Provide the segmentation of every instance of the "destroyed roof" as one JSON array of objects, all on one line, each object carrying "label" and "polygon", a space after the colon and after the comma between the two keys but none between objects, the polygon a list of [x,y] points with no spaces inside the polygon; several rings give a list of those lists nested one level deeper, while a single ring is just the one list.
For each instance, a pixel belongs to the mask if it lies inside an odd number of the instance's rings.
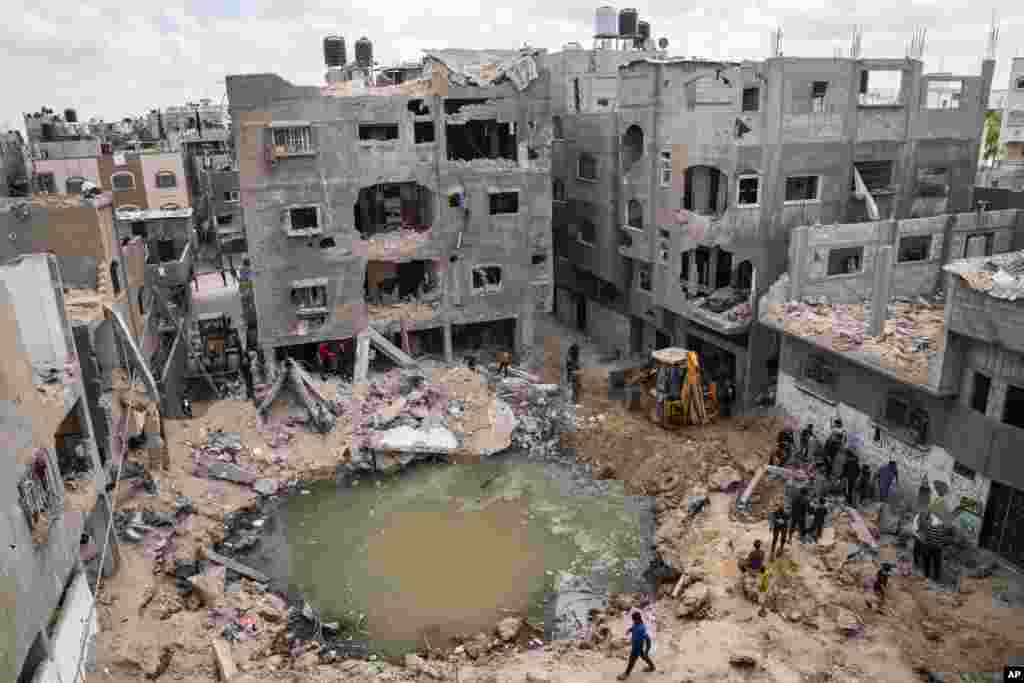
[{"label": "destroyed roof", "polygon": [[447,68],[449,84],[456,86],[493,86],[507,80],[511,82],[520,90],[525,89],[538,75],[536,59],[544,51],[535,49],[523,50],[480,50],[444,49],[444,50],[425,50],[426,62],[424,77],[429,79],[431,61],[442,64]]},{"label": "destroyed roof", "polygon": [[945,340],[945,308],[943,303],[931,302],[919,297],[915,300],[896,298],[889,305],[883,333],[875,338],[866,334],[871,316],[870,306],[863,303],[848,304],[830,303],[823,297],[808,297],[801,301],[765,301],[762,307],[761,322],[796,337],[804,339],[821,348],[845,355],[856,361],[880,370],[901,381],[928,387],[931,361],[940,356]]},{"label": "destroyed roof", "polygon": [[16,210],[23,206],[53,209],[59,209],[78,208],[84,206],[90,206],[94,208],[102,208],[112,204],[113,196],[112,192],[106,192],[87,199],[78,194],[50,193],[35,194],[30,197],[0,197],[0,211]]},{"label": "destroyed roof", "polygon": [[957,274],[970,288],[980,292],[984,292],[995,298],[1013,301],[1024,295],[1024,250],[992,256],[968,258],[954,261],[943,267],[945,271]]}]

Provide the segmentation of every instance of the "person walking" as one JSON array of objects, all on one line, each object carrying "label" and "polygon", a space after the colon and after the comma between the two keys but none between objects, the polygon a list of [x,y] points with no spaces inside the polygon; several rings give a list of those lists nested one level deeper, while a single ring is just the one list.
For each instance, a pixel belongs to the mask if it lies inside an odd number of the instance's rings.
[{"label": "person walking", "polygon": [[786,543],[789,524],[789,517],[781,503],[771,515],[770,520],[770,526],[772,534],[772,540],[770,552],[770,557],[773,561],[776,556],[776,546],[778,542],[778,552],[781,553]]},{"label": "person walking", "polygon": [[823,530],[824,522],[827,511],[827,506],[823,497],[819,495],[810,507],[810,512],[812,519],[810,534],[813,538],[815,543],[819,543]]},{"label": "person walking", "polygon": [[643,659],[647,666],[647,672],[655,672],[655,666],[649,655],[652,642],[642,618],[641,612],[632,612],[633,623],[626,633],[631,637],[631,648],[626,671],[618,676],[616,680],[625,681],[631,673],[637,659]]},{"label": "person walking", "polygon": [[800,447],[801,459],[805,462],[809,462],[813,454],[811,444],[814,438],[813,425],[809,422],[800,433]]},{"label": "person walking", "polygon": [[566,365],[566,379],[569,386],[573,403],[576,403],[578,398],[578,382],[579,360],[579,349],[578,345],[574,343],[569,347]]},{"label": "person walking", "polygon": [[806,488],[801,488],[798,491],[792,505],[789,529],[787,537],[787,541],[792,543],[794,534],[802,543],[806,525],[806,521],[809,505],[809,501]]},{"label": "person walking", "polygon": [[846,453],[846,460],[842,471],[845,484],[846,503],[853,508],[856,504],[856,485],[860,475],[860,467],[856,455],[853,451],[848,449]]},{"label": "person walking", "polygon": [[942,580],[943,552],[950,542],[951,529],[940,519],[926,512],[929,517],[929,523],[924,533],[926,540],[924,548],[924,575],[939,584]]},{"label": "person walking", "polygon": [[883,502],[887,501],[889,495],[893,485],[898,483],[899,479],[897,463],[894,459],[890,459],[888,463],[881,468],[879,472],[879,492],[880,498]]}]

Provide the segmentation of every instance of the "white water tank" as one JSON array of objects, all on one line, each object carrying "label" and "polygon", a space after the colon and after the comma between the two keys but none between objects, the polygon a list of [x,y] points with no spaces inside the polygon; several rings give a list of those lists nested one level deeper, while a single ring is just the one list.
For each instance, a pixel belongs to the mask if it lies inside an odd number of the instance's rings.
[{"label": "white water tank", "polygon": [[595,38],[614,38],[618,37],[618,13],[615,7],[606,5],[597,8],[595,15]]}]

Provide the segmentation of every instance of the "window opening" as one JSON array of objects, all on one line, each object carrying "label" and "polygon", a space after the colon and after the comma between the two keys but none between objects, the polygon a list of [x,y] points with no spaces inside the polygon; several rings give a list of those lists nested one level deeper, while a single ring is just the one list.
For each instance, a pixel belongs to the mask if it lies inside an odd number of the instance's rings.
[{"label": "window opening", "polygon": [[652,291],[651,271],[649,265],[643,263],[638,270],[638,286],[640,290],[648,292]]},{"label": "window opening", "polygon": [[573,81],[574,108],[577,113],[581,111],[581,97],[580,82],[579,78],[574,78]]},{"label": "window opening", "polygon": [[[366,239],[378,234],[400,230],[412,230],[420,233],[429,230],[432,223],[434,210],[434,195],[428,188],[413,182],[405,183],[386,183],[362,188],[354,208],[356,229]],[[449,206],[453,201],[449,195]]]},{"label": "window opening", "polygon": [[284,156],[292,154],[305,154],[313,151],[311,135],[311,128],[307,126],[300,126],[296,127],[281,127],[273,129],[273,142],[276,156]]},{"label": "window opening", "polygon": [[130,173],[119,173],[113,175],[111,181],[112,186],[115,191],[133,190],[135,188],[134,181],[134,176]]},{"label": "window opening", "polygon": [[135,236],[146,238],[148,235],[148,230],[147,225],[145,221],[135,221],[131,223],[131,233],[133,237],[137,237]]},{"label": "window opening", "polygon": [[579,241],[589,245],[594,245],[596,242],[596,227],[594,223],[588,219],[583,218],[580,223]]},{"label": "window opening", "polygon": [[417,116],[424,116],[430,114],[430,109],[428,105],[424,103],[424,100],[420,99],[412,99],[407,104],[407,110]]},{"label": "window opening", "polygon": [[239,191],[235,190],[224,192],[224,196],[223,200],[226,202],[235,202],[239,201]]},{"label": "window opening", "polygon": [[326,307],[326,285],[315,285],[313,286],[307,286],[293,287],[291,290],[291,303],[300,315],[304,313],[316,313],[321,312],[317,309],[322,309]]},{"label": "window opening", "polygon": [[644,138],[644,134],[641,128],[636,125],[631,125],[626,131],[622,140],[622,151],[623,167],[626,171],[642,158],[643,154]]},{"label": "window opening", "polygon": [[819,180],[818,176],[794,176],[786,178],[785,193],[785,201],[814,201],[818,199],[818,192]]},{"label": "window opening", "polygon": [[991,378],[980,373],[974,373],[973,384],[973,390],[971,398],[971,408],[983,414],[987,414],[987,409],[991,386]]},{"label": "window opening", "polygon": [[728,287],[731,281],[732,269],[732,253],[720,249],[718,253],[717,267],[715,273],[715,289]]},{"label": "window opening", "polygon": [[716,216],[726,209],[726,195],[727,179],[721,171],[714,167],[698,165],[688,168],[685,173],[683,200],[683,208],[702,215]]},{"label": "window opening", "polygon": [[67,194],[77,194],[81,193],[82,187],[85,179],[80,177],[66,179],[66,190]]},{"label": "window opening", "polygon": [[635,199],[629,199],[627,206],[627,225],[637,229],[643,229],[643,209],[641,203]]},{"label": "window opening", "polygon": [[511,214],[516,214],[519,210],[519,192],[501,192],[490,194],[490,215]]},{"label": "window opening", "polygon": [[502,278],[501,268],[498,266],[478,266],[473,268],[472,273],[473,283],[472,281],[473,292],[477,294],[483,293],[486,294],[495,293],[501,290]]},{"label": "window opening", "polygon": [[162,239],[157,241],[157,257],[159,263],[163,263],[172,262],[177,260],[175,250],[174,241],[169,239]]},{"label": "window opening", "polygon": [[859,93],[859,105],[894,105],[900,103],[900,92],[902,76],[902,70],[863,70],[861,74],[861,81]]},{"label": "window opening", "polygon": [[380,141],[397,140],[399,137],[399,126],[396,124],[359,124],[359,139],[362,141]]},{"label": "window opening", "polygon": [[671,187],[672,169],[672,161],[671,152],[667,151],[660,152],[660,156],[659,165],[660,185],[663,187]]},{"label": "window opening", "polygon": [[577,173],[578,178],[586,180],[597,180],[597,160],[592,156],[583,152],[578,158]]},{"label": "window opening", "polygon": [[920,197],[944,197],[948,195],[948,185],[949,169],[940,167],[938,168],[919,168],[917,171],[917,183],[916,194]]},{"label": "window opening", "polygon": [[170,189],[176,187],[176,175],[172,172],[163,171],[156,174],[156,187],[159,189]]},{"label": "window opening", "polygon": [[517,159],[517,140],[513,124],[509,123],[500,123],[496,120],[470,120],[462,124],[454,124],[450,123],[446,125],[446,153],[449,160],[470,161],[476,159],[504,159],[513,160]]},{"label": "window opening", "polygon": [[293,233],[300,233],[310,231],[314,231],[319,229],[319,214],[318,207],[313,206],[292,208],[288,210],[289,226],[289,231]]},{"label": "window opening", "polygon": [[759,101],[760,91],[758,87],[743,88],[742,101],[742,112],[757,112],[759,109]]},{"label": "window opening", "polygon": [[852,274],[860,272],[864,248],[862,245],[857,247],[840,248],[829,250],[827,275],[832,276],[837,275]]},{"label": "window opening", "polygon": [[963,81],[928,81],[925,101],[925,108],[930,109],[959,109],[963,92]]},{"label": "window opening", "polygon": [[555,178],[552,181],[552,197],[553,201],[560,202],[566,201],[565,186],[561,179]]},{"label": "window opening", "polygon": [[553,134],[553,139],[560,140],[564,139],[563,122],[561,116],[555,116],[552,118]]},{"label": "window opening", "polygon": [[970,258],[984,256],[991,256],[993,252],[994,237],[994,233],[985,233],[987,234],[972,235],[968,237],[965,243],[965,249],[964,258]]},{"label": "window opening", "polygon": [[756,206],[759,202],[759,177],[755,176],[741,176],[738,180],[738,191],[737,204],[740,206]]},{"label": "window opening", "polygon": [[542,253],[532,255],[532,265],[539,265],[544,264],[547,260],[547,255]]},{"label": "window opening", "polygon": [[686,251],[681,253],[680,285],[684,288],[689,281],[691,251]]},{"label": "window opening", "polygon": [[817,113],[821,113],[825,112],[825,104],[828,87],[828,82],[824,81],[814,81],[812,85],[812,92],[811,96],[812,104],[812,112]]},{"label": "window opening", "polygon": [[[893,166],[893,161],[869,161],[867,162],[856,162],[854,165],[865,185],[872,194],[889,190],[892,182]],[[855,178],[851,177],[851,190],[855,190]]]},{"label": "window opening", "polygon": [[744,260],[738,265],[736,279],[736,289],[743,291],[748,291],[752,288],[753,280],[753,268],[752,263],[748,260]]},{"label": "window opening", "polygon": [[1003,416],[1003,422],[1018,428],[1024,429],[1024,388],[1008,384],[1005,401]]},{"label": "window opening", "polygon": [[414,123],[414,144],[432,143],[435,142],[435,131],[434,122],[430,121],[422,122],[418,121]]},{"label": "window opening", "polygon": [[931,235],[924,235],[920,236],[905,236],[900,238],[898,256],[898,262],[902,263],[928,260],[930,256],[932,237]]}]

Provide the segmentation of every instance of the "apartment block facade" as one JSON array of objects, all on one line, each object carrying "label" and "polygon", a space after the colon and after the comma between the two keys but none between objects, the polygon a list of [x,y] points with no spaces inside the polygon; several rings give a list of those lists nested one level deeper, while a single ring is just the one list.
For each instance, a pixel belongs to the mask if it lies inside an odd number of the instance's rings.
[{"label": "apartment block facade", "polygon": [[[372,328],[384,336],[437,348],[450,358],[462,335],[489,334],[519,349],[532,342],[534,310],[550,310],[552,284],[550,250],[550,144],[552,124],[545,77],[538,69],[539,55],[533,52],[442,51],[428,55],[433,69],[426,78],[381,88],[363,81],[335,81],[324,88],[295,86],[275,75],[229,76],[227,86],[239,166],[239,190],[253,270],[260,343],[265,349],[292,349],[317,342],[350,339]],[[519,69],[517,78],[496,79],[496,72]],[[489,75],[479,64],[492,66]]]},{"label": "apartment block facade", "polygon": [[784,271],[791,229],[798,225],[842,223],[875,218],[909,218],[970,209],[980,138],[995,63],[985,62],[980,76],[927,75],[918,60],[814,59],[779,57],[760,62],[714,63],[629,52],[569,50],[548,57],[556,135],[552,163],[558,316],[595,337],[609,352],[627,355],[674,343],[703,353],[716,378],[735,381],[741,401],[747,404],[773,384],[780,349],[775,334],[754,324],[758,297]]}]

